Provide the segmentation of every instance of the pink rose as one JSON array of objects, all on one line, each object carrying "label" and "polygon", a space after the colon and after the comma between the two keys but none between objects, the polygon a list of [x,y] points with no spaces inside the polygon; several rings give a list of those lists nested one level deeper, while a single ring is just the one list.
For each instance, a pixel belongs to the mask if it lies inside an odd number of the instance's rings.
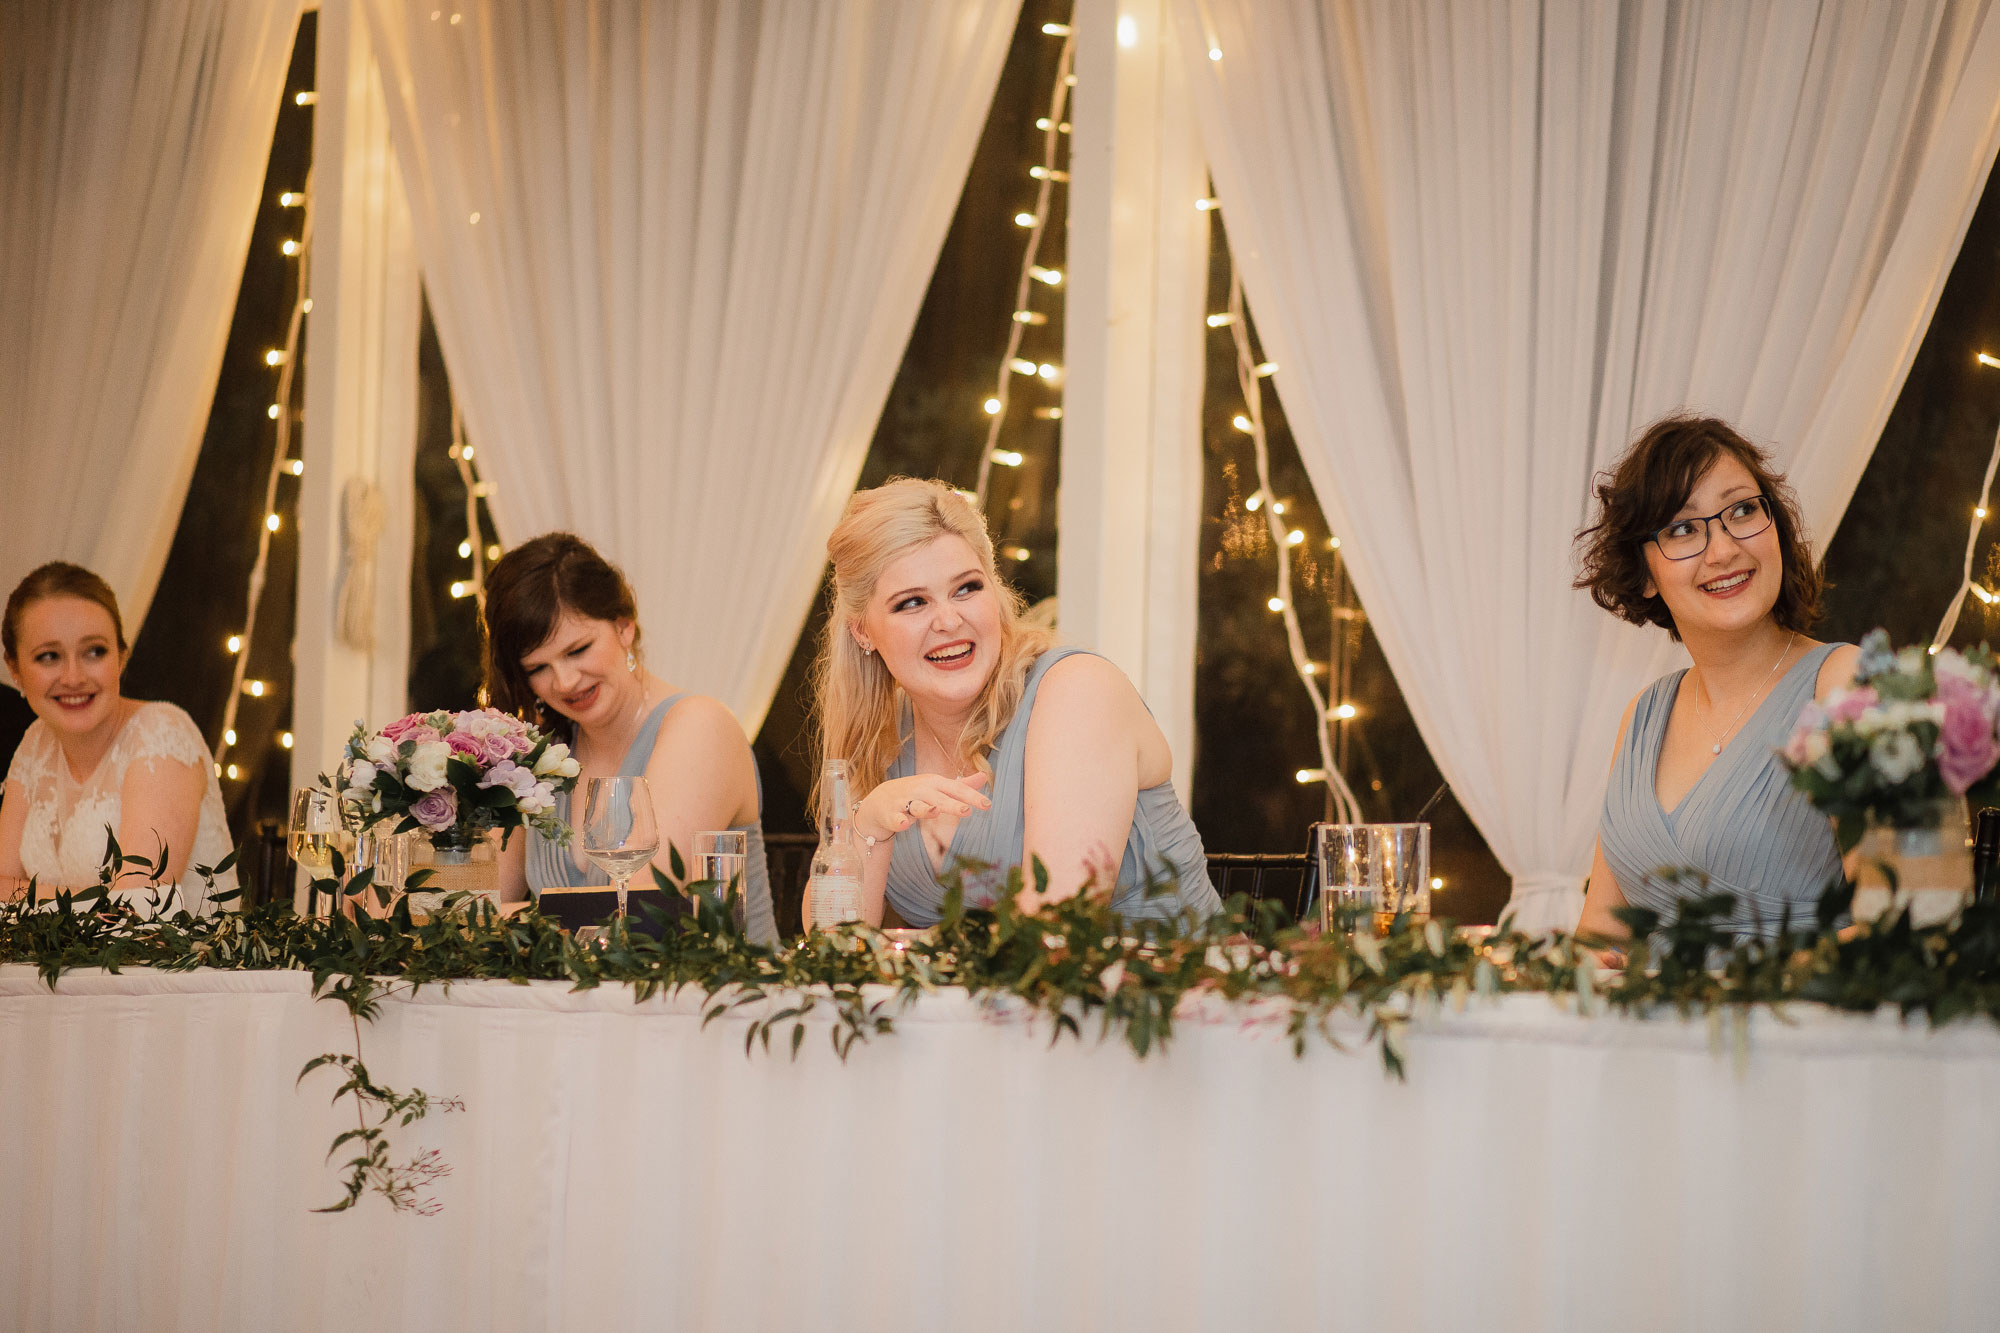
[{"label": "pink rose", "polygon": [[428,792],[411,807],[410,814],[424,827],[435,832],[451,828],[457,822],[455,791],[447,785]]},{"label": "pink rose", "polygon": [[1783,748],[1782,755],[1793,767],[1801,767],[1810,762],[1809,749],[1811,738],[1825,727],[1827,720],[1826,712],[1815,702],[1809,702],[1803,710],[1791,735]]},{"label": "pink rose", "polygon": [[425,714],[413,714],[402,717],[382,728],[381,735],[393,743],[399,744],[410,733],[419,729],[429,730]]},{"label": "pink rose", "polygon": [[1971,683],[1952,677],[1939,677],[1937,698],[1944,708],[1944,720],[1940,732],[1941,754],[1938,768],[1949,790],[1958,796],[1989,773],[2000,760],[2000,736],[1996,736],[1995,718],[1986,692]]},{"label": "pink rose", "polygon": [[483,761],[488,767],[512,761],[516,753],[512,737],[500,734],[491,734],[481,738],[481,746]]},{"label": "pink rose", "polygon": [[454,731],[444,738],[452,754],[482,765],[486,762],[485,749],[482,738],[462,731]]},{"label": "pink rose", "polygon": [[1870,686],[1862,686],[1854,689],[1834,692],[1829,698],[1825,710],[1829,721],[1835,725],[1853,723],[1878,702],[1877,692]]}]

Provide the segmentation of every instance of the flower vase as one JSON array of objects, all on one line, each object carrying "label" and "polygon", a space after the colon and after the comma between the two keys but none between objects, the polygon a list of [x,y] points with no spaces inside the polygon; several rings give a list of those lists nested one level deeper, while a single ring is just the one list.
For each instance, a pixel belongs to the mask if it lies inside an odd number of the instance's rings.
[{"label": "flower vase", "polygon": [[1908,908],[1912,924],[1919,928],[1949,923],[1972,898],[1972,866],[1965,801],[1949,798],[1932,803],[1918,824],[1899,826],[1871,823],[1858,849],[1860,859],[1851,911],[1855,922],[1875,922]]},{"label": "flower vase", "polygon": [[418,889],[407,894],[413,917],[427,918],[441,911],[446,895],[456,892],[470,893],[498,904],[499,892],[498,864],[491,844],[482,838],[473,838],[455,829],[429,834],[429,861],[411,866],[411,870],[423,869],[429,872],[429,878]]}]

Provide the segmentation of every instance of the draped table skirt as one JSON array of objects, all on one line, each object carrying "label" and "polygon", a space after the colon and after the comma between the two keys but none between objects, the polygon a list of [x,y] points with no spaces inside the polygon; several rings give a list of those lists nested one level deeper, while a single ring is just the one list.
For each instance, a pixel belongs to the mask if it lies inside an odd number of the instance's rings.
[{"label": "draped table skirt", "polygon": [[1408,1081],[1393,1081],[1354,1024],[1344,1052],[1316,1042],[1295,1059],[1280,1017],[1218,1003],[1187,1012],[1168,1051],[1140,1060],[1115,1039],[1050,1042],[1047,1023],[943,991],[897,1014],[897,1030],[836,1059],[819,1016],[795,1060],[784,1037],[746,1057],[742,1016],[702,1025],[696,992],[634,1004],[628,989],[470,982],[392,998],[360,1029],[364,1059],[379,1083],[426,1090],[452,1108],[390,1133],[396,1158],[435,1148],[452,1171],[435,1185],[436,1216],[400,1214],[372,1194],[350,1213],[314,1214],[341,1193],[326,1147],[355,1117],[328,1070],[293,1083],[313,1055],[354,1049],[354,1024],[299,973],[69,973],[52,993],[28,967],[0,967],[0,1328],[25,1330],[1032,1329],[1993,1328],[2000,1315],[2000,1032],[1979,1023],[1929,1029],[1805,1008],[1752,1020],[1745,1053],[1703,1021],[1580,1018],[1544,996],[1516,996],[1436,1018],[1407,1037]]}]

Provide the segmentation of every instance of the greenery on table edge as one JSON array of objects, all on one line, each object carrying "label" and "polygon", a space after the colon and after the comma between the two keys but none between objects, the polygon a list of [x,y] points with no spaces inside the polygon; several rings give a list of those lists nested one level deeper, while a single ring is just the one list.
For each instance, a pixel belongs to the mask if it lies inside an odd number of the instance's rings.
[{"label": "greenery on table edge", "polygon": [[[626,982],[636,1000],[694,985],[709,999],[703,1020],[749,1012],[746,1054],[782,1035],[794,1057],[805,1039],[807,1014],[831,1009],[831,1046],[843,1060],[857,1043],[894,1032],[894,1014],[921,993],[960,986],[979,1000],[1021,1002],[1050,1021],[1052,1044],[1095,1023],[1099,1041],[1118,1033],[1139,1057],[1169,1043],[1180,1001],[1201,994],[1288,1006],[1290,1044],[1301,1056],[1314,1034],[1339,1049],[1333,1019],[1360,1017],[1391,1075],[1405,1076],[1404,1034],[1411,1021],[1478,996],[1538,991],[1587,1013],[1707,1015],[1717,1051],[1733,1016],[1737,1060],[1746,1059],[1749,1010],[1805,1002],[1862,1013],[1887,1005],[1937,1024],[1977,1015],[2000,1020],[2000,904],[1972,903],[1950,927],[1914,928],[1906,915],[1841,932],[1853,885],[1831,886],[1811,922],[1782,921],[1770,939],[1736,938],[1726,923],[1734,900],[1687,872],[1669,875],[1692,895],[1672,922],[1642,908],[1620,911],[1633,936],[1623,973],[1599,969],[1589,947],[1608,943],[1558,933],[1536,938],[1505,928],[1478,942],[1437,922],[1400,922],[1382,938],[1300,930],[1276,904],[1235,897],[1209,922],[1125,921],[1089,892],[1028,913],[1017,906],[1018,869],[991,906],[966,906],[961,876],[951,876],[942,924],[912,940],[855,924],[772,949],[747,940],[708,882],[658,876],[662,888],[692,905],[684,917],[643,905],[645,931],[611,920],[597,939],[579,940],[530,907],[513,917],[453,894],[443,912],[419,923],[400,897],[380,916],[301,918],[284,902],[197,918],[157,891],[137,908],[107,892],[120,879],[158,880],[165,865],[122,856],[113,839],[99,886],[43,906],[0,904],[0,962],[32,964],[51,987],[73,968],[297,970],[311,973],[313,994],[345,1004],[355,1027],[355,1052],[317,1056],[298,1077],[328,1066],[348,1074],[333,1098],[353,1097],[358,1126],[337,1136],[328,1156],[353,1143],[337,1212],[376,1192],[400,1210],[435,1211],[426,1187],[450,1170],[432,1151],[402,1163],[391,1158],[388,1128],[459,1106],[375,1083],[362,1060],[360,1021],[375,1019],[385,996],[462,979],[565,980],[578,990]],[[363,871],[338,892],[383,898]],[[230,863],[193,873],[210,881]]]}]

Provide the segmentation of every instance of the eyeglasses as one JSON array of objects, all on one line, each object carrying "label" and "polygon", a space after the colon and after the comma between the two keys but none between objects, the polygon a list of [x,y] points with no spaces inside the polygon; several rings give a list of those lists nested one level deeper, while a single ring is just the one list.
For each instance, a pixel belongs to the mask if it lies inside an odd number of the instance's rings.
[{"label": "eyeglasses", "polygon": [[1761,534],[1772,525],[1773,517],[1769,499],[1761,494],[1736,501],[1715,515],[1676,519],[1653,534],[1651,539],[1668,560],[1684,560],[1703,554],[1710,543],[1710,525],[1719,522],[1730,537],[1740,542]]}]

